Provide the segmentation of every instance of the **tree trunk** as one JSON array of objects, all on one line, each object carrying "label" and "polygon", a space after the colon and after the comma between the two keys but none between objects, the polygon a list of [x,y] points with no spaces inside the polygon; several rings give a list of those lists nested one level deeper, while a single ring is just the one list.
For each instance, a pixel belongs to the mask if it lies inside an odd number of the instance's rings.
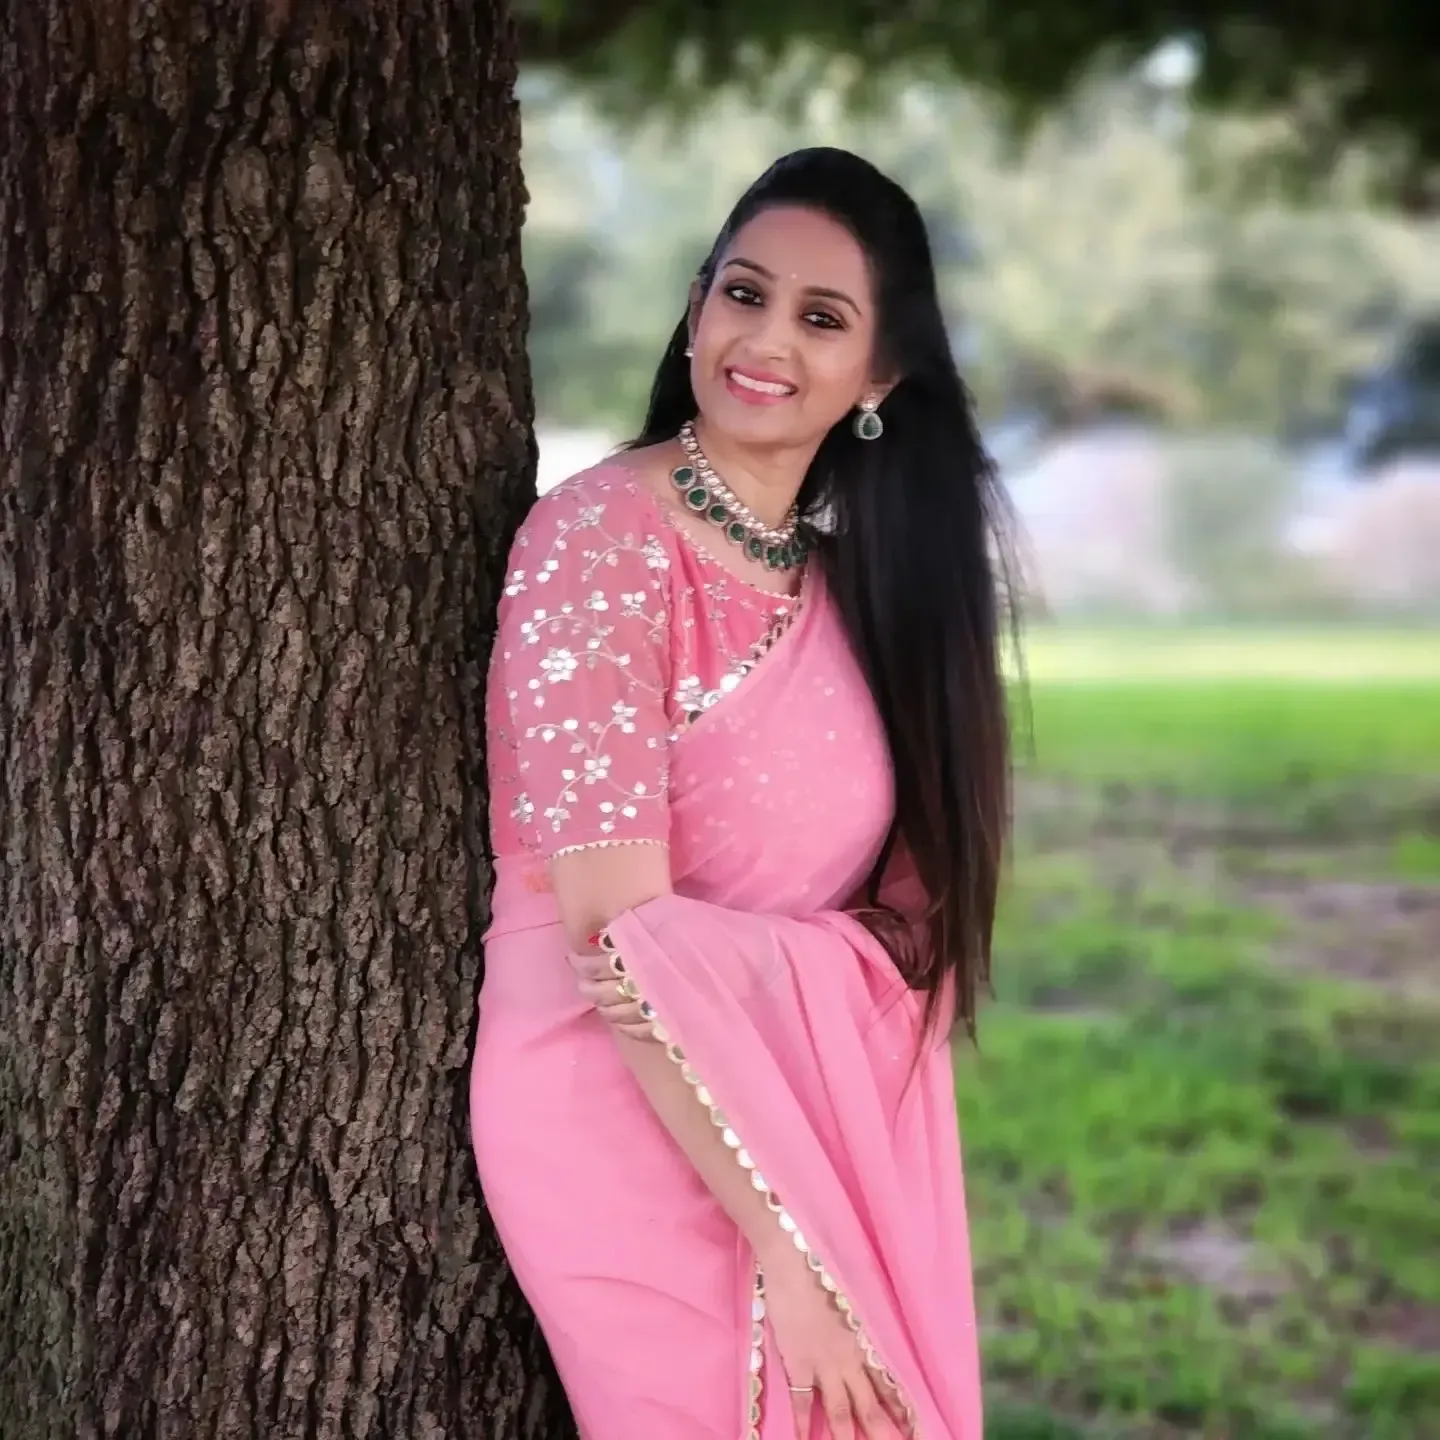
[{"label": "tree trunk", "polygon": [[466,1075],[486,892],[481,721],[483,668],[506,546],[533,484],[513,31],[504,0],[15,0],[0,7],[0,1433],[4,1440],[293,1437],[461,1440],[566,1435],[571,1425],[533,1324],[484,1221],[468,1145]]}]

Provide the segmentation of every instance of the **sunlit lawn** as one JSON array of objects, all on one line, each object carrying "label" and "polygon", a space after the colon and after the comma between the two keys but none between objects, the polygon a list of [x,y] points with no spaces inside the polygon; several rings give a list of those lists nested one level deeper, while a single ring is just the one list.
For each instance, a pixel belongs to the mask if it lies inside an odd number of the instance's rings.
[{"label": "sunlit lawn", "polygon": [[1233,635],[1227,672],[1223,633],[1040,635],[1030,663],[1035,755],[1027,761],[1021,838],[997,956],[998,1000],[984,1018],[980,1055],[961,1051],[958,1072],[994,1440],[1191,1435],[1233,1440],[1420,1440],[1440,1436],[1440,636],[1340,632],[1305,636],[1314,672],[1298,663],[1294,635]]}]

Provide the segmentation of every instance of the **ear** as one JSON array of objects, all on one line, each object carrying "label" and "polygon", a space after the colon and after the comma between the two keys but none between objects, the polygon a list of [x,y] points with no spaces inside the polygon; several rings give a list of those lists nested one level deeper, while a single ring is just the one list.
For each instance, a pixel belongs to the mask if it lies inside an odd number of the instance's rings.
[{"label": "ear", "polygon": [[880,406],[900,381],[896,378],[883,381],[879,380],[872,380],[865,388],[861,394],[859,403],[873,401],[875,407]]}]

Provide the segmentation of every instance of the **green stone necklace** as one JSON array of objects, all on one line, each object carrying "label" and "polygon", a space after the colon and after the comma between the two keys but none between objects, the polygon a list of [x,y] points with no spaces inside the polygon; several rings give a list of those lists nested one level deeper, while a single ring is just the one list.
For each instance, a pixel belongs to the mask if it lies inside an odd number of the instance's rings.
[{"label": "green stone necklace", "polygon": [[780,529],[768,527],[724,484],[701,449],[692,422],[681,427],[678,438],[688,461],[672,471],[672,481],[688,509],[704,517],[721,530],[730,542],[741,547],[745,556],[771,570],[786,571],[801,563],[811,546],[799,532],[797,511],[793,508]]}]

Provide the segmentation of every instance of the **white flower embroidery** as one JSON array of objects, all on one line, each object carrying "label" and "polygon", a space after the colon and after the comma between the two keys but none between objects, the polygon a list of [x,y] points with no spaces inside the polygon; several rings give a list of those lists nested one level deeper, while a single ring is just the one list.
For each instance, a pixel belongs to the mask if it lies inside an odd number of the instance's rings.
[{"label": "white flower embroidery", "polygon": [[[546,606],[525,610],[521,601],[497,652],[511,731],[502,731],[492,752],[502,746],[511,757],[506,790],[523,783],[527,790],[505,802],[520,825],[539,825],[560,839],[624,836],[666,801],[672,716],[705,708],[729,688],[719,674],[705,681],[715,659],[728,679],[741,657],[729,654],[733,606],[746,610],[773,603],[739,581],[710,574],[700,586],[673,594],[666,576],[672,565],[672,542],[636,519],[633,507],[607,508],[607,482],[581,496],[562,490],[542,499],[517,541],[517,564],[505,581],[510,601],[550,584]],[[714,627],[718,650],[681,663],[700,672],[684,676],[668,697],[662,690],[672,644],[690,652],[693,633]],[[531,798],[537,789],[553,796],[549,804]]]},{"label": "white flower embroidery", "polygon": [[572,677],[578,666],[578,661],[573,652],[566,648],[552,648],[540,662],[541,667],[548,682],[552,684],[567,681]]},{"label": "white flower embroidery", "polygon": [[[663,545],[655,536],[643,538],[627,533],[618,538],[605,534],[603,504],[584,504],[551,543],[551,553],[532,568],[532,581],[543,584],[562,569],[556,553],[568,550],[591,587],[551,608],[536,608],[520,626],[521,645],[543,648],[535,669],[523,682],[540,706],[543,690],[575,679],[581,666],[597,674],[608,668],[620,673],[621,696],[610,701],[607,713],[550,719],[523,729],[521,740],[550,744],[562,735],[569,736],[568,753],[575,761],[554,773],[562,788],[553,803],[540,810],[541,819],[557,835],[580,818],[578,791],[614,791],[617,786],[610,737],[636,734],[642,700],[663,701],[653,682],[636,667],[635,648],[642,638],[649,654],[665,643],[669,625],[665,596],[656,581],[640,589],[595,586],[592,581],[630,556],[644,560],[646,574],[655,575],[669,564]],[[639,818],[631,787],[625,786],[623,800],[592,800],[599,831],[609,835],[620,818]],[[664,750],[659,753],[659,785],[641,784],[646,798],[659,800],[665,792]],[[617,629],[633,642],[623,647],[614,645]],[[587,532],[585,543],[567,544],[581,532]]]}]

